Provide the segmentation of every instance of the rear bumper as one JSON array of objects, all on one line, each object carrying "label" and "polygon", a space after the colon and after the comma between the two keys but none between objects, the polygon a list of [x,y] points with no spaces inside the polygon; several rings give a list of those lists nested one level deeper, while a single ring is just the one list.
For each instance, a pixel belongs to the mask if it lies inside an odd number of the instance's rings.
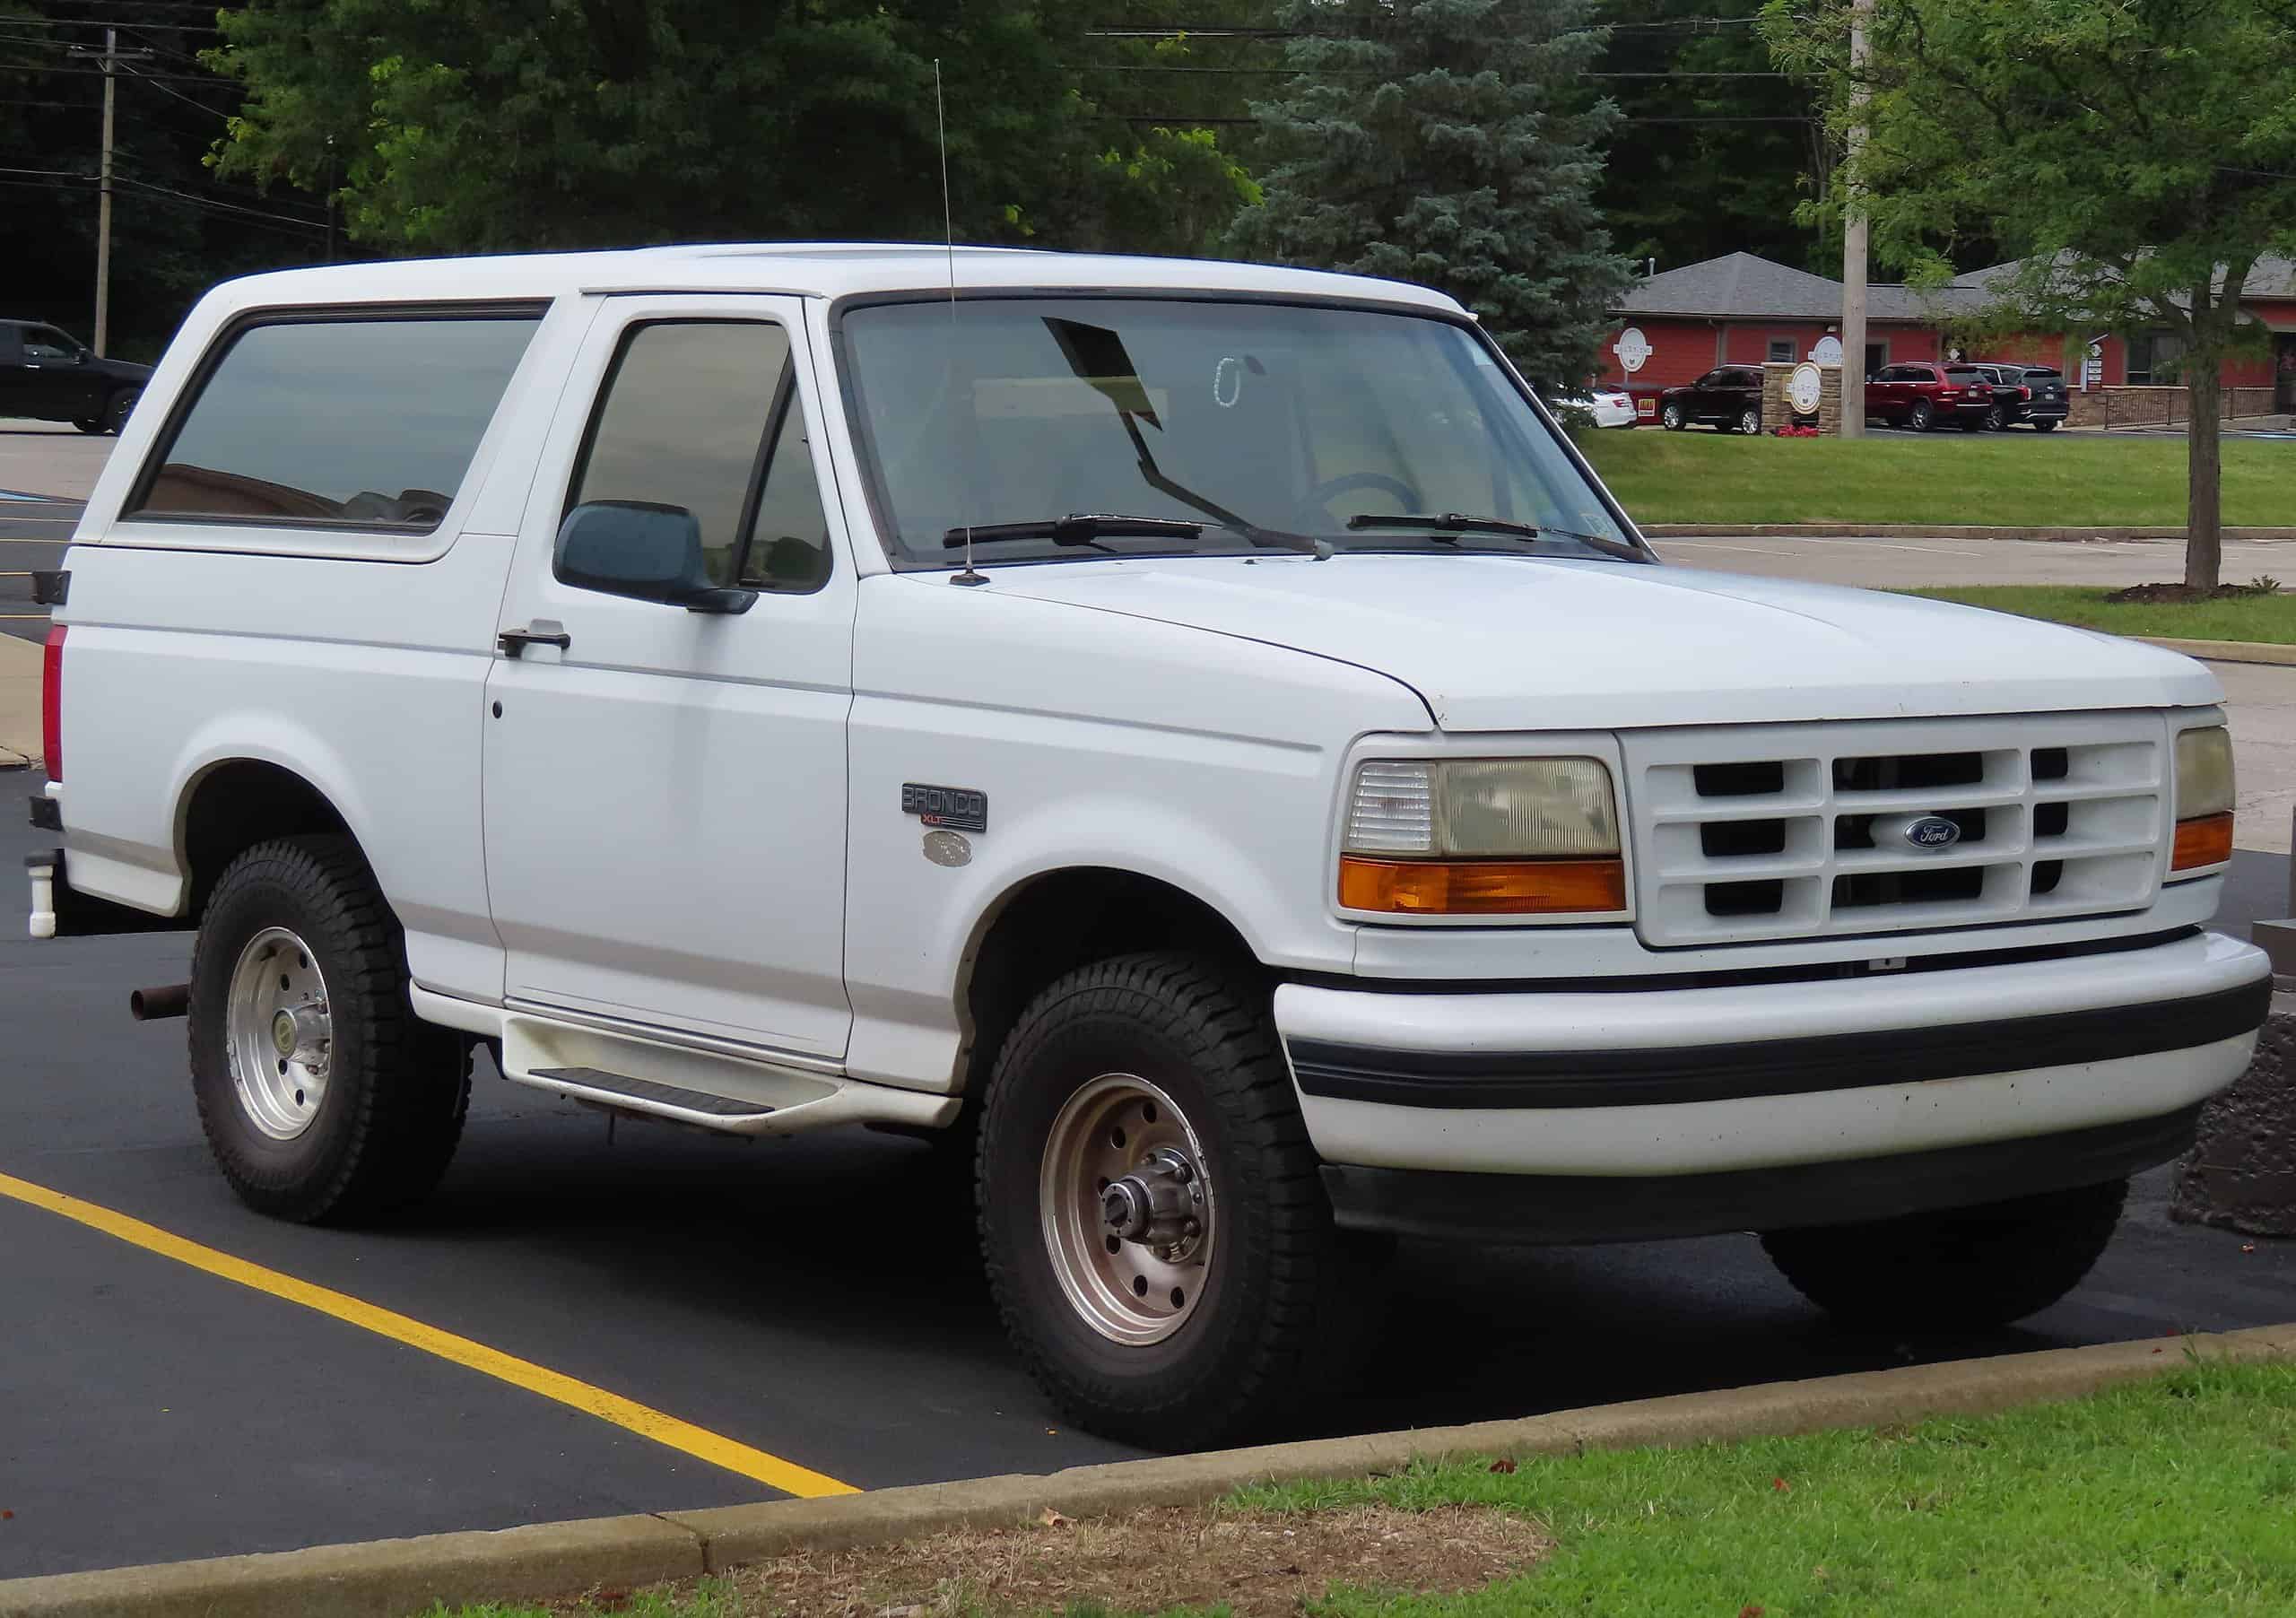
[{"label": "rear bumper", "polygon": [[1455,1174],[1655,1180],[1871,1161],[2068,1134],[2161,1118],[2191,1108],[2244,1071],[2270,1002],[2270,966],[2260,950],[2219,935],[2194,935],[2128,952],[1889,976],[1677,989],[1470,994],[1401,994],[1283,985],[1274,1004],[1311,1140],[1327,1164]]},{"label": "rear bumper", "polygon": [[1879,1158],[1645,1179],[1444,1172],[1326,1165],[1323,1179],[1342,1229],[1400,1235],[1516,1243],[1581,1243],[1651,1240],[1865,1222],[2120,1179],[2176,1157],[2191,1147],[2199,1106],[2195,1104],[2165,1115],[2079,1131]]}]

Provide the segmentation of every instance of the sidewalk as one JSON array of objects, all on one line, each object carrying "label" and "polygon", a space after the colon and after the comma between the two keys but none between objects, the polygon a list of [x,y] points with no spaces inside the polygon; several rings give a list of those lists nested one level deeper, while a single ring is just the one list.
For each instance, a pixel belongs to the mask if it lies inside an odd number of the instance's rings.
[{"label": "sidewalk", "polygon": [[0,770],[11,770],[39,758],[41,749],[42,647],[28,640],[0,635]]}]

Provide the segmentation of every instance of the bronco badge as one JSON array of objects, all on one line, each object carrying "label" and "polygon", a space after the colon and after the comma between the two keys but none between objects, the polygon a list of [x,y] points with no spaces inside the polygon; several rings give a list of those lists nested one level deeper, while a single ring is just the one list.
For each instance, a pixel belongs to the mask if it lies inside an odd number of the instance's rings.
[{"label": "bronco badge", "polygon": [[987,816],[987,795],[978,790],[910,783],[902,786],[901,812],[917,817],[926,826],[959,831],[985,831]]}]

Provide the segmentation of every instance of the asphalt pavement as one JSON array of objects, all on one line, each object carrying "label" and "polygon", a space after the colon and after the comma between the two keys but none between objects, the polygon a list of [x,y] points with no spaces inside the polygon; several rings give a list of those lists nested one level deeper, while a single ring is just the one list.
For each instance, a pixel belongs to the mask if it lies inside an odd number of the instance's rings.
[{"label": "asphalt pavement", "polygon": [[[861,1488],[1065,1466],[1131,1453],[1065,1427],[1019,1371],[978,1279],[968,1214],[933,1196],[920,1146],[855,1130],[756,1145],[596,1116],[480,1075],[465,1142],[439,1195],[411,1222],[387,1231],[310,1230],[263,1219],[238,1205],[207,1160],[185,1075],[182,1022],[131,1022],[126,991],[184,976],[188,942],[179,935],[30,943],[15,857],[40,839],[11,811],[0,822],[0,1174],[83,1199],[287,1276],[330,1287]],[[414,1347],[0,1196],[0,1577],[775,1497],[764,1484]],[[2016,1330],[1908,1343],[1836,1331],[1776,1277],[1751,1238],[1522,1252],[1406,1244],[1388,1274],[1354,1279],[1383,1321],[1360,1387],[1320,1413],[1311,1433],[1433,1425],[1919,1361],[2296,1320],[2296,1248],[2168,1222],[2166,1172],[2146,1176],[2116,1243],[2083,1288]],[[2235,911],[2279,912],[2287,859],[2243,853],[2234,869]],[[9,802],[39,778],[0,774]]]},{"label": "asphalt pavement", "polygon": [[49,613],[34,600],[30,572],[58,568],[80,509],[76,503],[0,499],[0,632],[35,641],[45,639]]}]

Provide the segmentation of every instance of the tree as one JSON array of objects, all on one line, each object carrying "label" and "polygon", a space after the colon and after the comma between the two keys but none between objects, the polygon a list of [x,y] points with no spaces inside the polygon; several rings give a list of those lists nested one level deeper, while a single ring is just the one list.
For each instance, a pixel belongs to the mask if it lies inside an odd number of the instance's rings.
[{"label": "tree", "polygon": [[[570,248],[674,239],[940,237],[944,226],[933,62],[944,67],[952,211],[959,235],[971,239],[1169,247],[1172,218],[1232,211],[1241,198],[1215,144],[1112,121],[1081,93],[1074,71],[1085,12],[1022,0],[253,0],[222,15],[227,45],[209,59],[246,82],[249,101],[220,153],[225,174],[317,184],[333,163],[352,234],[392,253]],[[1148,214],[1160,232],[1151,243],[1134,239]]]},{"label": "tree", "polygon": [[1240,250],[1296,264],[1413,281],[1441,288],[1474,310],[1532,381],[1554,387],[1584,381],[1627,277],[1591,201],[1602,166],[1598,145],[1616,119],[1613,103],[1588,100],[1576,83],[1602,50],[1604,35],[1586,24],[1588,0],[1293,0],[1283,17],[1300,34],[1286,48],[1292,76],[1274,100],[1253,105],[1263,127],[1263,202],[1239,214],[1231,239]]},{"label": "tree", "polygon": [[117,357],[153,359],[195,297],[220,277],[321,259],[327,234],[317,200],[284,195],[271,198],[218,186],[202,162],[239,101],[236,85],[202,74],[194,54],[212,35],[211,20],[152,0],[113,0],[98,13],[67,0],[0,0],[0,201],[8,207],[11,228],[0,260],[0,315],[51,320],[83,341],[91,338],[104,82],[95,62],[73,51],[101,49],[107,23],[117,25],[125,61],[115,83],[117,111],[109,350]]},{"label": "tree", "polygon": [[1608,154],[1596,201],[1617,243],[1633,263],[1656,256],[1662,270],[1741,250],[1830,275],[1839,274],[1839,231],[1813,233],[1796,215],[1799,205],[1822,190],[1833,154],[1821,113],[1787,87],[1754,23],[1761,0],[1603,0],[1596,15],[1611,30],[1600,70],[1626,76],[1609,83],[1622,112],[1622,126]]},{"label": "tree", "polygon": [[1860,207],[1871,222],[1876,256],[1907,268],[1917,285],[1943,282],[1970,231],[1990,235],[2023,257],[1988,283],[2005,314],[2040,328],[2163,326],[2181,339],[2190,402],[2187,587],[2213,590],[2220,581],[2220,366],[2247,341],[2239,297],[2259,256],[2296,249],[2296,11],[2279,0],[1881,0],[1872,15],[1870,65],[1854,72],[1848,58],[1848,0],[1770,0],[1763,29],[1783,65],[1816,79],[1833,129],[1843,134],[1862,113],[1869,133],[1861,151],[1836,171],[1830,205]]}]

